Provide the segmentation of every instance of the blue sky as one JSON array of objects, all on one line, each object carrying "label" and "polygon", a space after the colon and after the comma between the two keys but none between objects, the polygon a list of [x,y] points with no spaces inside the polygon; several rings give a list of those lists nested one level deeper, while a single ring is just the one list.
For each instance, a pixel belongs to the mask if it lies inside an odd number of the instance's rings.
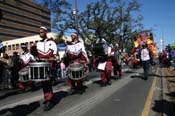
[{"label": "blue sky", "polygon": [[[154,39],[160,49],[161,49],[160,41],[163,37],[164,39],[165,46],[166,45],[170,43],[174,43],[175,41],[175,12],[174,14],[175,8],[175,0],[138,0],[141,4],[141,8],[139,14],[141,14],[144,18],[142,22],[143,23],[145,28],[148,29],[152,28],[154,29],[153,33],[154,35]],[[77,0],[78,2],[78,8],[80,11],[84,9],[87,3],[90,2],[97,1],[95,0]],[[74,0],[69,0],[73,5],[74,8]]]}]

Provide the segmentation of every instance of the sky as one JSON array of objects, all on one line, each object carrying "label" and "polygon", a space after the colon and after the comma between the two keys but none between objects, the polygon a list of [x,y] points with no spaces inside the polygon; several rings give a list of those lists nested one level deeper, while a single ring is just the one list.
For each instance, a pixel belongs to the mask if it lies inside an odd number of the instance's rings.
[{"label": "sky", "polygon": [[[164,46],[168,45],[170,42],[170,44],[175,42],[175,5],[175,0],[138,0],[138,1],[141,5],[140,11],[138,13],[142,15],[144,18],[142,22],[142,25],[143,23],[145,29],[148,29],[153,28],[154,41],[157,43],[157,47],[162,50],[163,46],[160,41],[163,40],[164,40]],[[88,2],[93,2],[98,0],[77,0],[78,4],[78,9],[79,11],[83,10]],[[73,7],[74,7],[74,0],[67,0],[71,2]]]}]

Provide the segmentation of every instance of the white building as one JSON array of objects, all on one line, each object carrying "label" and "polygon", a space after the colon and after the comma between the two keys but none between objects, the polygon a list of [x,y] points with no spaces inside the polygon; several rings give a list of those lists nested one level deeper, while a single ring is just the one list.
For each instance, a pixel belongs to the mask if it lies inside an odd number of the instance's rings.
[{"label": "white building", "polygon": [[[7,47],[6,48],[6,52],[8,55],[12,55],[14,51],[15,52],[18,52],[20,54],[22,52],[21,45],[22,43],[26,43],[28,46],[29,49],[31,44],[32,46],[32,44],[37,42],[41,40],[42,39],[38,36],[40,35],[32,35],[34,36],[30,36],[22,38],[10,40],[4,41],[2,42],[3,46]],[[47,34],[48,36],[49,37],[53,37],[51,38],[56,39],[56,36],[57,34],[51,32]]]},{"label": "white building", "polygon": [[[6,53],[11,56],[12,54],[13,56],[13,52],[18,52],[19,54],[20,55],[22,51],[21,46],[22,43],[26,43],[28,46],[29,49],[30,47],[33,43],[36,43],[42,39],[38,36],[40,35],[32,35],[34,36],[30,36],[22,38],[15,39],[11,40],[4,41],[3,40],[2,45],[6,47]],[[57,38],[57,34],[52,32],[48,32],[50,33],[47,33],[47,35],[49,38],[53,37],[51,38],[55,39]],[[66,41],[71,41],[71,36],[63,36],[63,37],[62,39]],[[60,56],[61,58],[64,54],[64,51],[60,51]],[[82,41],[82,39],[79,40]]]}]

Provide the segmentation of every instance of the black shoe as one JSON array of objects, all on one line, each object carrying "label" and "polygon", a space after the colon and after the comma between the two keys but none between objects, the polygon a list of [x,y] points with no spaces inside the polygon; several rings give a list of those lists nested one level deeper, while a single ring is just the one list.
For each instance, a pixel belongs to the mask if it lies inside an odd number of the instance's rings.
[{"label": "black shoe", "polygon": [[111,85],[112,83],[112,81],[110,79],[107,83],[107,85]]},{"label": "black shoe", "polygon": [[107,86],[107,82],[102,82],[100,86],[103,87]]},{"label": "black shoe", "polygon": [[145,77],[142,79],[146,80],[149,78],[147,77]]},{"label": "black shoe", "polygon": [[46,111],[48,111],[54,106],[52,102],[51,101],[47,101],[44,105],[44,106],[43,110]]},{"label": "black shoe", "polygon": [[78,89],[80,90],[77,90],[78,95],[79,94],[82,94],[86,91],[82,89]]},{"label": "black shoe", "polygon": [[69,91],[68,89],[68,94],[71,95],[72,95],[76,94],[76,90],[74,89],[70,89]]}]

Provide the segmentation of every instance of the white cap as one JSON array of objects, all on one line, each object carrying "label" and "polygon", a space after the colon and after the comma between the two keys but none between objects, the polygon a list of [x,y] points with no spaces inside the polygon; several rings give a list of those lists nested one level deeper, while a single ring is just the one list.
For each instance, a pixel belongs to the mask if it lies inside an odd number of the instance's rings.
[{"label": "white cap", "polygon": [[23,48],[27,47],[28,46],[24,43],[22,43],[21,46]]},{"label": "white cap", "polygon": [[102,42],[105,43],[106,43],[106,41],[103,37],[102,39]]},{"label": "white cap", "polygon": [[47,31],[47,28],[43,26],[41,26],[40,29],[42,29],[46,31]]},{"label": "white cap", "polygon": [[73,36],[78,37],[76,33],[75,32],[70,35]]},{"label": "white cap", "polygon": [[115,46],[118,47],[120,46],[116,43]]}]

